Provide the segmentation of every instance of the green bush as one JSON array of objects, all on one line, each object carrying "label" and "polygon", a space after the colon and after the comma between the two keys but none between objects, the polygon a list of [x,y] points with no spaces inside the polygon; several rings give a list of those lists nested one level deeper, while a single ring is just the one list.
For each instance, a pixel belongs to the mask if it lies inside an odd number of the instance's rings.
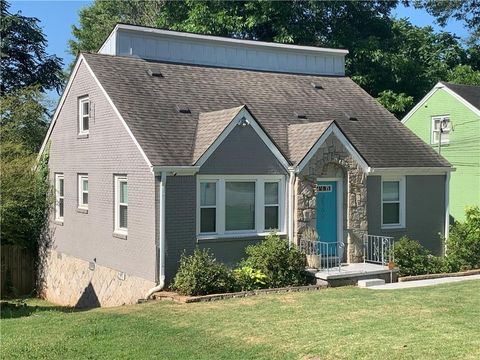
[{"label": "green bush", "polygon": [[206,249],[201,250],[197,248],[192,255],[188,256],[185,253],[181,256],[179,269],[174,279],[172,289],[183,295],[190,295],[190,296],[229,292],[235,289],[235,280],[231,270],[227,268],[224,264],[217,262],[213,255]]},{"label": "green bush", "polygon": [[265,287],[267,283],[267,275],[263,274],[260,270],[256,270],[248,266],[244,266],[234,270],[233,272],[238,288],[242,290],[242,291],[260,289]]},{"label": "green bush", "polygon": [[447,255],[445,260],[446,264],[446,269],[451,272],[471,269],[480,268],[480,208],[476,205],[475,207],[466,208],[466,218],[465,222],[460,222],[456,221],[450,228],[449,238],[446,243],[447,247]]},{"label": "green bush", "polygon": [[275,234],[269,234],[265,240],[258,244],[248,246],[246,249],[247,258],[242,261],[240,267],[249,267],[266,275],[265,286],[271,288],[278,287],[304,285],[307,281],[305,270],[306,261],[305,260],[305,255],[300,252],[295,246],[290,247],[288,241]]},{"label": "green bush", "polygon": [[394,254],[395,262],[399,268],[399,275],[402,276],[419,275],[438,272],[442,272],[440,261],[437,257],[434,256],[418,242],[407,237],[403,237],[394,243]]}]

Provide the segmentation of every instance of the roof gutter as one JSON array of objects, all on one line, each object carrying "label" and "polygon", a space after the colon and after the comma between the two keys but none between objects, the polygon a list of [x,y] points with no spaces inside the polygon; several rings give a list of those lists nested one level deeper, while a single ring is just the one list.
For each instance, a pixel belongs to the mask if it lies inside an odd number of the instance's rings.
[{"label": "roof gutter", "polygon": [[155,175],[160,175],[164,173],[165,171],[168,175],[172,176],[181,175],[187,176],[188,175],[193,175],[199,172],[200,168],[200,166],[152,166],[152,170]]},{"label": "roof gutter", "polygon": [[369,175],[444,175],[445,173],[449,173],[455,171],[456,169],[450,166],[451,167],[397,167],[375,168],[370,168]]}]

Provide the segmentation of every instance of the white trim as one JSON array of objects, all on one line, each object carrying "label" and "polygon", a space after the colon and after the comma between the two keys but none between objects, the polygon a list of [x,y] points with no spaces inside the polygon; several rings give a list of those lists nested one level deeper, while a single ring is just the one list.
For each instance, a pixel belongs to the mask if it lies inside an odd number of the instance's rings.
[{"label": "white trim", "polygon": [[[86,179],[88,185],[88,174],[78,174],[78,179],[77,183],[78,187],[78,208],[81,209],[88,209],[88,202],[85,205],[83,202],[83,194],[86,193],[89,198],[89,190],[88,188],[86,192],[83,189],[83,183]],[[90,199],[87,200],[89,201]]]},{"label": "white trim", "polygon": [[345,49],[324,48],[320,47],[306,46],[269,42],[250,40],[246,40],[223,37],[207,35],[202,35],[184,32],[175,31],[152,28],[134,25],[122,24],[117,24],[100,48],[98,52],[101,53],[104,46],[114,33],[120,30],[136,31],[164,35],[164,36],[188,39],[211,41],[218,43],[231,44],[241,44],[251,46],[255,48],[261,47],[265,48],[282,49],[314,53],[333,54],[337,55],[340,54],[345,55],[349,53],[349,51]]},{"label": "white trim", "polygon": [[365,173],[370,173],[370,168],[366,162],[350,142],[336,125],[333,122],[327,129],[320,137],[314,145],[300,162],[297,167],[297,172],[300,172],[307,165],[310,160],[323,144],[331,134],[334,134],[337,138],[352,156]]},{"label": "white trim", "polygon": [[49,139],[52,132],[57,119],[65,101],[68,94],[72,85],[74,79],[82,62],[84,59],[83,55],[80,55],[72,71],[66,86],[62,95],[58,103],[54,114],[51,121],[45,137],[36,160],[39,161]]},{"label": "white trim", "polygon": [[115,113],[121,121],[125,128],[127,132],[130,136],[142,155],[148,166],[152,169],[152,165],[145,153],[131,131],[127,124],[110,97],[99,81],[90,67],[82,54],[80,54],[78,58],[74,68],[70,76],[69,80],[65,89],[61,97],[51,122],[45,138],[42,144],[41,148],[37,157],[37,162],[39,161],[42,154],[50,137],[57,119],[72,85],[74,79],[77,73],[81,63],[84,62],[86,67],[98,86],[101,90],[110,105]]},{"label": "white trim", "polygon": [[294,240],[294,217],[295,191],[295,180],[296,176],[295,171],[292,167],[289,171],[288,184],[286,191],[286,196],[288,209],[287,216],[287,225],[288,237],[289,245],[291,246]]},{"label": "white trim", "polygon": [[396,167],[394,168],[371,168],[369,175],[385,175],[389,176],[412,175],[443,175],[450,172],[455,171],[455,168],[449,167]]},{"label": "white trim", "polygon": [[[285,234],[286,222],[286,190],[285,175],[199,175],[197,178],[196,225],[196,229],[197,239],[212,239],[234,237],[246,237],[263,236],[269,233],[264,227],[265,222],[264,215],[265,211],[264,198],[264,186],[265,182],[279,182],[279,226],[278,233]],[[225,182],[246,181],[255,183],[255,228],[251,230],[239,231],[228,231],[225,227]],[[200,183],[204,182],[216,182],[216,233],[200,233]]]},{"label": "white trim", "polygon": [[[65,210],[65,178],[63,173],[55,173],[55,220],[61,222],[65,221],[64,220]],[[63,216],[60,216],[60,199],[63,199]],[[63,180],[63,195],[60,195],[60,191],[59,186],[60,180]]]},{"label": "white trim", "polygon": [[160,223],[159,234],[159,278],[161,286],[163,287],[165,280],[165,245],[166,241],[165,232],[166,197],[166,189],[167,173],[162,171],[159,193],[160,201],[159,208],[159,219]]},{"label": "white trim", "polygon": [[[115,189],[114,193],[115,195],[114,204],[115,208],[114,209],[114,215],[115,221],[114,228],[114,232],[120,234],[124,234],[124,235],[128,234],[128,199],[126,203],[120,203],[120,183],[125,182],[127,183],[127,195],[128,193],[128,179],[126,175],[115,175],[114,184]],[[120,227],[120,206],[127,206],[127,228]]]},{"label": "white trim", "polygon": [[[244,106],[237,114],[210,146],[200,157],[195,164],[197,167],[201,167],[232,131],[237,126],[241,126],[240,122],[247,124],[246,126],[251,126],[257,134],[277,159],[281,163],[285,169],[289,169],[289,164],[287,160],[263,130],[251,114],[248,109]],[[244,116],[247,122],[241,121]]]},{"label": "white trim", "polygon": [[[89,134],[90,123],[91,113],[91,105],[88,94],[87,96],[82,96],[77,98],[78,104],[78,115],[77,113],[78,121],[78,135],[84,135]],[[88,104],[88,114],[86,115],[83,112],[83,106],[84,102]],[[88,118],[88,129],[85,130],[83,127],[84,125],[84,121],[83,121],[86,116]]]},{"label": "white trim", "polygon": [[[402,229],[406,227],[406,180],[405,176],[382,176],[381,181],[380,202],[381,200],[381,229]],[[399,201],[398,199],[399,207],[399,223],[395,224],[384,224],[383,217],[383,206],[384,202],[383,197],[383,182],[399,182]]]},{"label": "white trim", "polygon": [[343,247],[339,245],[341,241],[344,244],[344,221],[343,217],[344,205],[343,201],[344,199],[343,178],[340,177],[336,178],[322,178],[320,177],[316,179],[316,184],[319,182],[336,182],[337,186],[336,188],[337,192],[336,197],[337,195],[336,203],[337,201],[337,241],[339,253],[341,258],[343,257]]},{"label": "white trim", "polygon": [[[449,213],[449,195],[450,177],[450,173],[446,173],[445,184],[445,221],[444,236],[446,241],[449,237],[450,214]],[[444,251],[446,255],[447,252],[447,245],[445,240],[445,246]]]},{"label": "white trim", "polygon": [[87,61],[85,61],[86,68],[88,69],[91,75],[95,81],[97,85],[101,90],[110,105],[124,126],[127,132],[130,136],[142,155],[148,166],[152,169],[152,165],[147,156],[134,136],[123,117],[102,85],[90,67]]},{"label": "white trim", "polygon": [[[430,142],[431,145],[438,145],[440,141],[435,139],[434,133],[437,133],[442,134],[446,132],[450,135],[451,129],[451,124],[450,115],[436,115],[431,117]],[[448,120],[448,128],[446,129],[442,132],[441,128],[441,124],[443,120]],[[450,144],[449,143],[449,135],[447,139],[441,139],[441,140],[441,144],[439,145]],[[435,130],[435,122],[439,120],[439,130]],[[439,135],[439,139],[440,139],[442,135]]]},{"label": "white trim", "polygon": [[424,105],[424,104],[437,90],[442,89],[446,91],[446,92],[454,97],[462,103],[466,107],[480,117],[480,110],[474,106],[462,97],[452,90],[448,88],[448,86],[443,84],[442,82],[438,82],[427,95],[423,98],[416,104],[414,108],[407,113],[401,121],[401,122],[405,124],[420,107]]},{"label": "white trim", "polygon": [[167,172],[167,175],[175,176],[178,175],[193,175],[197,173],[201,167],[197,166],[154,166],[153,165],[152,170],[156,176],[164,172]]}]

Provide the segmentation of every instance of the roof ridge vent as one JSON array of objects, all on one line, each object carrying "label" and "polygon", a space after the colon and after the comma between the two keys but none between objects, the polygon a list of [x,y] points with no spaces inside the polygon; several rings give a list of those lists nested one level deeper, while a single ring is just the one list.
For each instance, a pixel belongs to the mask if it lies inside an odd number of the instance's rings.
[{"label": "roof ridge vent", "polygon": [[187,106],[183,104],[179,104],[181,105],[176,105],[176,108],[177,112],[185,114],[190,114],[191,112],[191,111],[188,106]]},{"label": "roof ridge vent", "polygon": [[314,89],[318,89],[321,90],[325,88],[319,83],[311,82],[311,84]]},{"label": "roof ridge vent", "polygon": [[147,69],[147,73],[149,76],[162,78],[164,77],[162,73],[161,72],[157,70]]}]

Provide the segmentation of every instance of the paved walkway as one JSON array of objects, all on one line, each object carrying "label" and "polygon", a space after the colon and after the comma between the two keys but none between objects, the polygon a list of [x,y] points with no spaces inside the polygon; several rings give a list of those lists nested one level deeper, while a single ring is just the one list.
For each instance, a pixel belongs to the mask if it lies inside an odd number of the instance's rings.
[{"label": "paved walkway", "polygon": [[431,286],[440,284],[458,282],[472,280],[480,280],[480,275],[468,275],[470,276],[452,277],[448,277],[433,279],[423,280],[409,281],[393,283],[368,287],[368,289],[381,290],[391,290],[409,288],[413,288],[427,286]]}]

